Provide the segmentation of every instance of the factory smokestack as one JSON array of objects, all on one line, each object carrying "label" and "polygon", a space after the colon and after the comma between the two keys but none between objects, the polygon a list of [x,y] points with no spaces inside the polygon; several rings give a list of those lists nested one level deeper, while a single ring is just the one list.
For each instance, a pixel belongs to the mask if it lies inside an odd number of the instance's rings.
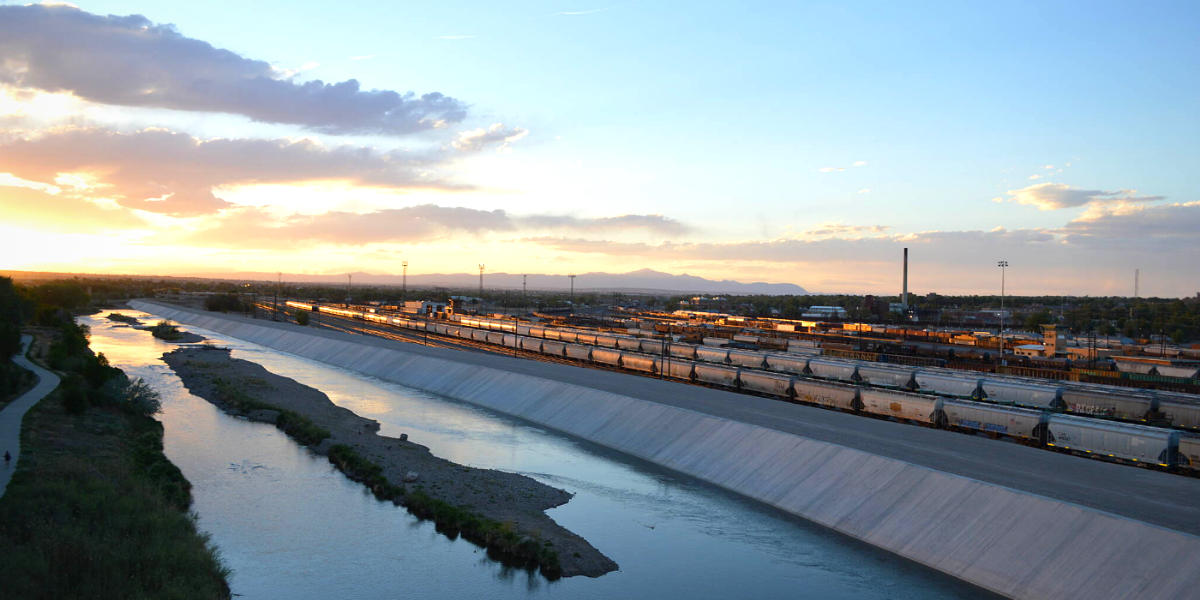
[{"label": "factory smokestack", "polygon": [[909,307],[908,298],[908,248],[904,248],[903,253],[903,282],[902,305],[904,310],[907,311]]}]

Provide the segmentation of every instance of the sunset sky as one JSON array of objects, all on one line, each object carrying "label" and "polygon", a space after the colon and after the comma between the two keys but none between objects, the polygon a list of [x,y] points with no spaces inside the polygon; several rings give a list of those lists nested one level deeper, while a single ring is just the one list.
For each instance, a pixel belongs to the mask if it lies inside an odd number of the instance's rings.
[{"label": "sunset sky", "polygon": [[492,271],[545,273],[655,269],[721,279],[796,283],[813,292],[898,293],[901,248],[911,248],[910,288],[919,293],[998,293],[997,260],[1007,260],[1009,294],[1132,295],[1134,269],[1141,268],[1142,295],[1183,296],[1200,292],[1200,4],[1194,2],[806,3],[524,1],[520,2],[152,2],[139,0],[46,5],[0,4],[0,269],[153,274],[250,271],[399,273],[401,260],[410,260],[409,274],[467,272],[482,262]]}]

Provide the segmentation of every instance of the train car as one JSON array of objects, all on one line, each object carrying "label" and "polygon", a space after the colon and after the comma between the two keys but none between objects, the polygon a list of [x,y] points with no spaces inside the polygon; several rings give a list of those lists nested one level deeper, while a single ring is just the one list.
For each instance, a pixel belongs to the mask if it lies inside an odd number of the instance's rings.
[{"label": "train car", "polygon": [[1178,444],[1178,465],[1183,468],[1200,473],[1200,436],[1184,434],[1179,437]]},{"label": "train car", "polygon": [[1042,442],[1046,441],[1048,414],[1041,411],[951,399],[944,399],[942,403],[940,424],[978,431],[1005,435]]},{"label": "train car", "polygon": [[1181,432],[1153,427],[1065,415],[1049,415],[1048,427],[1050,438],[1049,445],[1070,450],[1142,463],[1167,466],[1179,462],[1176,453]]},{"label": "train car", "polygon": [[533,337],[545,339],[545,328],[541,327],[530,326],[528,335]]},{"label": "train car", "polygon": [[781,372],[800,374],[806,374],[809,360],[809,358],[792,355],[774,354],[767,354],[764,359],[768,369]]},{"label": "train car", "polygon": [[1158,404],[1151,395],[1138,393],[1130,389],[1118,389],[1112,390],[1072,387],[1063,388],[1062,398],[1066,411],[1075,414],[1097,417],[1104,417],[1130,421],[1146,421]]},{"label": "train car", "polygon": [[621,351],[615,349],[594,347],[591,350],[591,358],[593,362],[613,366],[620,366]]},{"label": "train car", "polygon": [[586,345],[570,343],[565,346],[566,357],[583,361],[587,361],[591,360],[591,347]]},{"label": "train car", "polygon": [[811,379],[797,378],[793,382],[793,397],[800,401],[847,410],[857,410],[862,407],[859,398],[859,387],[851,385],[820,381]]},{"label": "train car", "polygon": [[964,373],[962,376],[931,372],[919,368],[914,375],[914,381],[919,391],[957,398],[969,399],[975,397],[981,384],[981,378],[972,377],[970,373]]},{"label": "train car", "polygon": [[639,342],[639,351],[643,353],[655,355],[661,355],[665,354],[666,345],[664,340],[659,339],[641,339]]},{"label": "train car", "polygon": [[734,350],[729,352],[728,360],[730,364],[755,369],[762,369],[766,367],[764,353]]},{"label": "train car", "polygon": [[483,329],[472,329],[470,332],[470,339],[480,342],[487,342],[489,332]]},{"label": "train car", "polygon": [[856,381],[854,376],[857,369],[857,363],[814,358],[808,361],[808,370],[811,375],[824,379],[841,381],[849,383]]},{"label": "train car", "polygon": [[519,336],[515,334],[508,333],[503,335],[503,346],[510,348],[518,348]]},{"label": "train car", "polygon": [[668,351],[671,356],[690,360],[694,360],[697,358],[696,353],[696,346],[679,343],[673,343],[668,346]]},{"label": "train car", "polygon": [[1200,404],[1177,399],[1173,396],[1160,395],[1159,400],[1159,410],[1170,422],[1175,427],[1194,430],[1200,430]]},{"label": "train car", "polygon": [[787,398],[791,397],[796,375],[744,369],[739,376],[742,389]]},{"label": "train car", "polygon": [[559,341],[543,340],[542,343],[541,353],[545,355],[558,356],[563,356],[565,351],[566,344]]},{"label": "train car", "polygon": [[577,332],[571,331],[559,331],[559,340],[566,342],[573,343],[577,342],[578,336]]},{"label": "train car", "polygon": [[518,324],[516,327],[516,334],[523,336],[529,336],[531,327],[527,325]]},{"label": "train car", "polygon": [[461,337],[462,328],[458,326],[446,326],[443,334],[454,337]]},{"label": "train car", "polygon": [[485,341],[492,344],[502,345],[504,340],[504,333],[498,332],[488,332],[485,337]]},{"label": "train car", "polygon": [[621,365],[626,368],[637,371],[655,374],[659,373],[659,357],[645,354],[626,352],[622,352],[621,357]]},{"label": "train car", "polygon": [[662,364],[662,368],[665,375],[672,378],[689,381],[693,380],[695,375],[694,368],[696,363],[689,360],[674,358],[667,358]]},{"label": "train car", "polygon": [[543,338],[551,340],[561,340],[561,331],[557,329],[548,328],[543,331]]},{"label": "train car", "polygon": [[542,353],[543,340],[539,338],[529,337],[521,337],[519,340],[520,349],[527,351]]},{"label": "train car", "polygon": [[728,364],[729,355],[730,351],[728,349],[705,346],[699,346],[695,348],[695,355],[698,360],[708,362],[720,364]]},{"label": "train car", "polygon": [[1062,399],[1062,387],[1006,380],[998,380],[984,377],[977,391],[977,399],[1029,408],[1060,411],[1065,408]]},{"label": "train car", "polygon": [[587,333],[577,333],[577,343],[589,345],[596,345],[596,335]]},{"label": "train car", "polygon": [[696,380],[702,382],[725,387],[736,388],[739,380],[740,368],[697,362],[694,368]]},{"label": "train car", "polygon": [[868,413],[927,423],[935,423],[941,402],[939,398],[899,391],[873,388],[860,388],[859,398],[863,406],[863,410]]},{"label": "train car", "polygon": [[913,378],[916,370],[911,368],[878,366],[874,364],[861,364],[856,371],[860,381],[873,386],[900,389],[913,389],[915,385]]},{"label": "train car", "polygon": [[636,338],[622,337],[617,337],[617,348],[623,350],[636,352],[640,350],[640,339]]},{"label": "train car", "polygon": [[597,335],[595,344],[598,346],[608,348],[617,348],[618,343],[616,337],[611,335],[604,334],[602,335]]}]

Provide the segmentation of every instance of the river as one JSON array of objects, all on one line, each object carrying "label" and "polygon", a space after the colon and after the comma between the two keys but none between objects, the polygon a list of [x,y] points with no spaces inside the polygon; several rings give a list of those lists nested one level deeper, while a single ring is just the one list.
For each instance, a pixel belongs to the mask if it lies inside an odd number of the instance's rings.
[{"label": "river", "polygon": [[[487,558],[483,550],[464,540],[451,540],[397,506],[376,500],[364,487],[345,478],[323,457],[308,451],[272,426],[230,417],[188,391],[159,357],[176,346],[98,315],[79,319],[92,328],[91,346],[132,377],[142,377],[162,394],[166,453],[192,483],[199,527],[210,535],[233,572],[232,590],[246,598],[331,599],[421,598],[724,599],[750,598],[879,599],[936,599],[992,597],[983,590],[714,486],[574,438],[474,406],[251,344],[198,328],[186,327],[245,359],[325,392],[335,403],[380,422],[382,435],[408,434],[412,441],[428,446],[434,454],[462,464],[518,472],[576,494],[568,504],[548,512],[557,522],[583,536],[622,567],[620,571],[593,579],[578,577],[549,581],[535,572],[506,567]],[[137,311],[119,311],[152,323],[154,318]]]}]

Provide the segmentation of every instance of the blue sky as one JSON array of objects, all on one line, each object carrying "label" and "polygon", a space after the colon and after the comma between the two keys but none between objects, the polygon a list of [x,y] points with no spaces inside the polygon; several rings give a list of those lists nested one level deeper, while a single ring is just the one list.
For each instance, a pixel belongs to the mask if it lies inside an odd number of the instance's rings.
[{"label": "blue sky", "polygon": [[[1193,2],[1165,2],[1148,6],[1116,2],[982,3],[467,2],[417,3],[363,2],[346,5],[325,2],[78,2],[85,12],[121,15],[142,14],[156,23],[173,23],[182,34],[283,69],[304,69],[293,81],[358,79],[365,88],[445,93],[470,105],[456,131],[498,123],[529,130],[507,154],[487,153],[447,168],[477,190],[439,198],[436,203],[490,211],[569,214],[595,218],[622,214],[662,214],[689,226],[687,239],[632,235],[620,239],[640,243],[734,243],[792,238],[831,222],[854,227],[881,226],[890,237],[924,232],[1059,230],[1101,203],[1042,210],[1010,201],[1008,192],[1046,183],[1112,193],[1116,198],[1161,197],[1157,204],[1200,201],[1200,189],[1193,174],[1200,161],[1200,8]],[[208,138],[312,135],[327,144],[353,143],[388,149],[442,144],[438,131],[398,139],[387,135],[321,136],[292,126],[250,122],[240,116],[127,107],[100,111],[93,118],[106,126],[129,129],[154,125]],[[647,266],[750,274],[843,291],[887,291],[855,288],[848,280],[823,286],[805,280],[804,268],[817,268],[808,259],[792,266],[681,257]],[[1124,273],[1099,271],[1073,282],[1104,280],[1106,288],[1123,292]],[[1161,270],[1173,280],[1162,293],[1191,295],[1196,281]],[[881,271],[858,282],[867,288],[894,285]],[[1148,243],[1144,263],[1175,260]],[[1063,259],[1063,269],[1090,265],[1083,256]],[[387,206],[411,205],[414,196],[377,201]],[[1061,278],[1044,272],[1038,287]],[[823,272],[846,269],[830,259]],[[1094,254],[1096,269],[1112,261]]]}]

